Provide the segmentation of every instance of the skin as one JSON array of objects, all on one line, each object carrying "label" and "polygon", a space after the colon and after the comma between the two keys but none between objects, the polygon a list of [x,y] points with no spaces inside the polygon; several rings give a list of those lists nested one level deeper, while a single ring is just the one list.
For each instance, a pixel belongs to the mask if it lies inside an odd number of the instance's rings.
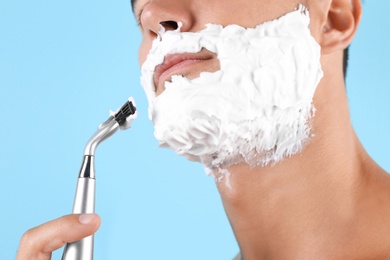
[{"label": "skin", "polygon": [[[313,36],[321,46],[322,52],[321,62],[324,74],[315,94],[313,102],[317,110],[313,123],[314,136],[302,153],[271,167],[249,167],[243,163],[226,168],[232,173],[229,181],[216,182],[224,207],[241,250],[242,255],[246,260],[279,259],[390,259],[390,220],[390,176],[374,162],[363,148],[351,125],[342,67],[343,51],[352,41],[360,20],[361,12],[361,0],[292,0],[288,1],[272,0],[152,0],[138,0],[134,7],[134,12],[139,21],[143,37],[139,52],[139,63],[143,63],[161,24],[168,30],[174,29],[179,21],[183,23],[182,31],[200,31],[206,23],[237,24],[246,27],[252,27],[294,10],[300,2],[309,7],[311,19],[310,29]],[[87,224],[81,224],[76,215],[69,215],[26,232],[21,241],[18,259],[50,259],[50,253],[65,243],[92,234],[98,227],[101,220],[97,217]],[[203,71],[214,71],[219,69],[218,57],[214,56],[206,61],[197,61],[185,66],[179,66],[155,81],[157,94],[164,91],[163,82],[169,80],[170,74],[180,74],[193,79]]]},{"label": "skin", "polygon": [[74,214],[70,215],[66,215],[26,231],[23,235],[21,239],[16,260],[47,260],[51,259],[52,252],[62,247],[67,243],[79,240],[83,238],[91,235],[96,232],[100,225],[100,217],[95,214]]}]

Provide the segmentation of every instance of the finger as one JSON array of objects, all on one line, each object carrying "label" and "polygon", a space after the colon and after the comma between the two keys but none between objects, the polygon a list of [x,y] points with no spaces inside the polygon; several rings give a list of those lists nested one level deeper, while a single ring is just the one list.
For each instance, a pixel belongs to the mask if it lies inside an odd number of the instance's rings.
[{"label": "finger", "polygon": [[37,259],[42,260],[49,260],[52,252],[62,247],[67,243],[76,241],[91,235],[96,232],[100,225],[100,217],[95,214],[73,214],[71,215],[67,215],[51,221],[29,230],[22,236],[18,253],[17,260]]}]

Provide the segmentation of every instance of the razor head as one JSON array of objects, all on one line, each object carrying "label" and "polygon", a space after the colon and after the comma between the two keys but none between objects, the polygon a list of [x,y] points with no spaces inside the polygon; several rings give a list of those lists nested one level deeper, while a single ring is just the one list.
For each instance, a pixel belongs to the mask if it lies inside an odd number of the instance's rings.
[{"label": "razor head", "polygon": [[100,143],[108,138],[114,134],[118,129],[123,130],[130,128],[133,120],[137,118],[137,109],[136,109],[134,100],[131,96],[126,103],[119,109],[116,112],[110,111],[110,117],[103,123],[99,126],[97,132],[91,137],[86,146],[84,151],[84,155],[89,155],[94,156],[96,148]]},{"label": "razor head", "polygon": [[133,104],[133,102],[129,100],[117,111],[115,115],[114,114],[115,119],[119,125],[119,126],[123,126],[126,122],[128,117],[136,113],[136,108]]}]

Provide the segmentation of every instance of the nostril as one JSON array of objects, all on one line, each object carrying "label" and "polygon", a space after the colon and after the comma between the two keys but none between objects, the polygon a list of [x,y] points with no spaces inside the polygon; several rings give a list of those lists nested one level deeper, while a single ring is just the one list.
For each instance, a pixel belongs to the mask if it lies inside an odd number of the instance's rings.
[{"label": "nostril", "polygon": [[165,29],[166,30],[176,30],[178,27],[178,23],[174,21],[162,21],[164,22],[160,22],[160,23]]}]

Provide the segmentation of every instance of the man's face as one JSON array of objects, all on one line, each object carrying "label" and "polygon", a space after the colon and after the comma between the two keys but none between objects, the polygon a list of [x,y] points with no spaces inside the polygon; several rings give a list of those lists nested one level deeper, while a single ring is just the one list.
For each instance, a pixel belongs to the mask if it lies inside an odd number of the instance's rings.
[{"label": "man's face", "polygon": [[[287,1],[271,0],[175,0],[135,0],[134,5],[134,13],[139,23],[143,39],[139,51],[139,63],[143,64],[152,45],[152,41],[156,38],[161,25],[168,30],[176,29],[178,21],[182,23],[181,31],[188,32],[194,32],[199,31],[205,28],[205,24],[210,23],[219,24],[225,26],[232,24],[236,24],[248,28],[252,28],[267,21],[275,19],[297,7],[300,3],[307,5],[311,8],[311,4],[304,0],[293,0]],[[200,56],[195,58],[197,61],[174,69],[162,75],[155,76],[156,94],[159,95],[164,89],[164,82],[170,79],[171,74],[179,74],[191,79],[198,77],[200,73],[204,71],[213,72],[219,70],[219,62],[215,54],[211,53],[206,50],[202,50]],[[314,23],[312,18],[311,28],[313,32]],[[313,2],[325,2],[317,0]]]},{"label": "man's face", "polygon": [[[149,117],[155,126],[155,135],[161,146],[170,148],[189,159],[200,162],[210,169],[217,170],[235,163],[245,162],[254,166],[264,166],[281,161],[284,158],[300,152],[308,139],[311,126],[307,123],[312,114],[312,97],[322,75],[320,63],[320,47],[309,31],[310,19],[307,5],[289,3],[281,6],[258,4],[253,8],[249,8],[249,2],[230,3],[226,9],[214,8],[213,3],[161,1],[146,2],[143,7],[135,6],[143,35],[140,57],[142,68],[141,83],[149,100]],[[239,4],[246,5],[239,14],[233,12]],[[201,13],[191,12],[196,9],[207,10]],[[265,15],[255,16],[256,9]],[[265,12],[267,6],[270,11]],[[241,12],[248,12],[245,16]]]}]

